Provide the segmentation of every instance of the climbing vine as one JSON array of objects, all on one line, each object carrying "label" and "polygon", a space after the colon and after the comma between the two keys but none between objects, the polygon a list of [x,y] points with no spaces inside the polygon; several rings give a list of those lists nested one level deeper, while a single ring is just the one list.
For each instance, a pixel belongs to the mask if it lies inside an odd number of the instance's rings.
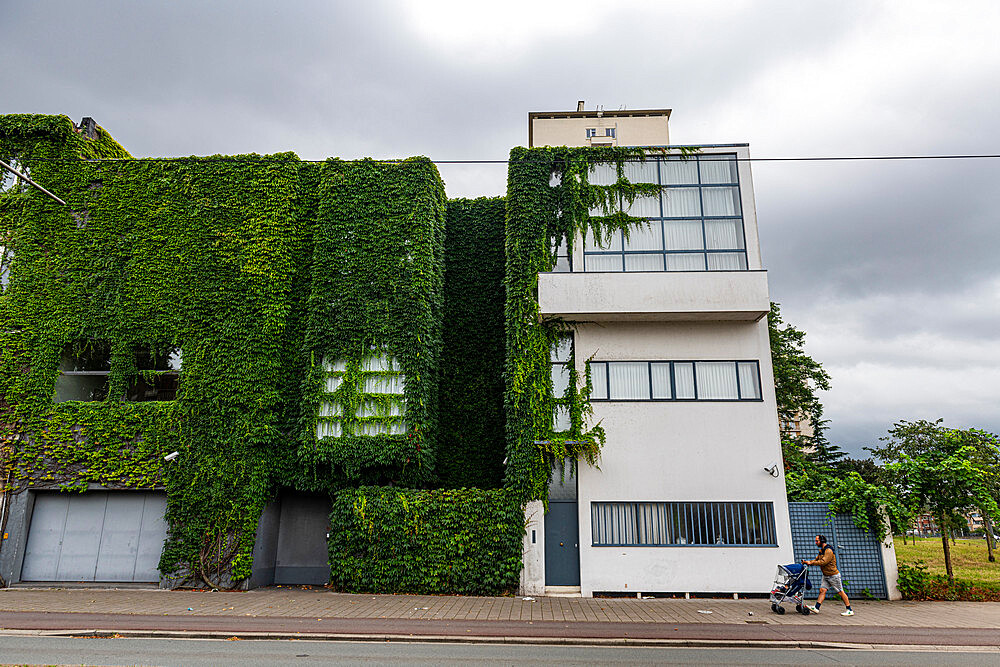
[{"label": "climbing vine", "polygon": [[[645,219],[627,214],[636,198],[660,193],[658,184],[629,182],[624,173],[628,161],[645,161],[648,151],[638,148],[610,147],[544,147],[540,148],[515,148],[510,152],[506,220],[506,366],[507,456],[506,484],[519,490],[526,499],[547,499],[547,485],[554,469],[568,464],[575,468],[579,460],[596,466],[606,438],[600,424],[588,426],[590,383],[589,365],[580,378],[574,354],[570,361],[570,384],[563,397],[554,396],[550,366],[550,353],[570,324],[540,315],[537,296],[538,274],[555,268],[557,247],[564,241],[572,254],[575,238],[591,233],[596,240],[605,240],[618,229],[626,235],[637,225],[648,224]],[[611,184],[590,184],[593,169],[604,166],[612,167],[617,178]],[[553,413],[557,406],[569,411],[570,429],[554,431]]]}]

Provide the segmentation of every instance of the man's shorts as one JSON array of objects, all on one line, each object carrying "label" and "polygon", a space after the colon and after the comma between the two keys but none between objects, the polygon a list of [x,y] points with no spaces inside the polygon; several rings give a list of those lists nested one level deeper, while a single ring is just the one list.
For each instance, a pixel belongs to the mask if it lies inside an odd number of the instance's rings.
[{"label": "man's shorts", "polygon": [[838,593],[843,591],[842,577],[840,573],[833,575],[823,575],[820,587]]}]

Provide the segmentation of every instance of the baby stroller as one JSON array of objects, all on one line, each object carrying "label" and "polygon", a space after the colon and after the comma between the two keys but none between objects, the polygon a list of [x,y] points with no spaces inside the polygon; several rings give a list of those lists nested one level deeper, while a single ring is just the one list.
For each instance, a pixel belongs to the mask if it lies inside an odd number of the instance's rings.
[{"label": "baby stroller", "polygon": [[812,587],[808,577],[808,568],[801,564],[790,564],[788,565],[778,565],[774,584],[769,598],[772,610],[780,615],[785,613],[785,608],[781,605],[786,601],[795,603],[795,610],[807,616],[810,612],[803,603],[803,595],[805,590],[811,590]]}]

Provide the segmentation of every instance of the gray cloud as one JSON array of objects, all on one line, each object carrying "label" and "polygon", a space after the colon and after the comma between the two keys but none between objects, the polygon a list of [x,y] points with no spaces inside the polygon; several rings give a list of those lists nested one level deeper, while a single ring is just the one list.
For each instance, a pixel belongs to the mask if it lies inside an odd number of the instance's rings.
[{"label": "gray cloud", "polygon": [[[427,155],[439,159],[501,158],[526,139],[527,111],[571,108],[579,98],[611,108],[672,107],[671,135],[675,144],[750,141],[756,156],[1000,152],[991,139],[1000,135],[1000,52],[995,45],[1000,6],[995,3],[789,2],[614,3],[512,0],[495,5],[447,0],[366,3],[172,2],[0,2],[0,113],[35,112],[93,116],[137,156],[294,151],[304,158]],[[835,387],[826,397],[832,438],[854,450],[875,440],[895,419],[944,416],[958,423],[996,428],[1000,338],[1000,234],[993,191],[1000,161],[961,162],[756,163],[754,169],[759,226],[774,299],[782,302],[786,319],[809,332],[808,350],[831,369]],[[450,196],[494,195],[505,191],[504,166],[441,165]]]}]

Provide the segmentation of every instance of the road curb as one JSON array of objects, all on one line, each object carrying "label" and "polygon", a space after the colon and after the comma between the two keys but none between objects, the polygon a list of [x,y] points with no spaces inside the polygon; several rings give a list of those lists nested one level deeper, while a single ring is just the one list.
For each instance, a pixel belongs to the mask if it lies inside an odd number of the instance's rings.
[{"label": "road curb", "polygon": [[25,636],[81,638],[142,638],[239,641],[270,640],[287,640],[364,642],[499,644],[582,646],[618,646],[680,648],[729,648],[873,650],[965,652],[999,652],[1000,646],[926,645],[854,643],[846,642],[704,639],[582,638],[549,637],[392,634],[375,633],[371,634],[288,632],[226,632],[88,629],[84,630],[10,630],[2,629],[0,636]]}]

